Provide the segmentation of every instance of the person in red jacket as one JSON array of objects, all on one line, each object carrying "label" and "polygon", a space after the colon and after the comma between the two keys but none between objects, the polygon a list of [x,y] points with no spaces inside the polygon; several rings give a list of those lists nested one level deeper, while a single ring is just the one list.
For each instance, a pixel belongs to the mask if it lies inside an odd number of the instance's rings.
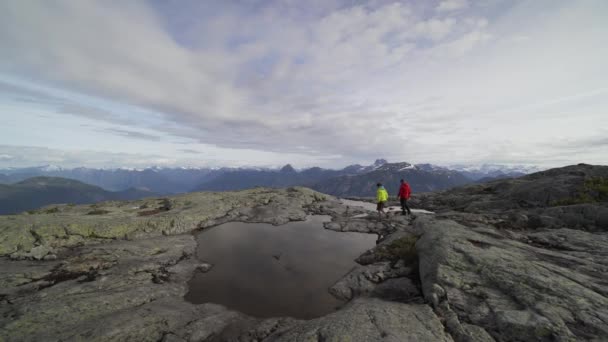
[{"label": "person in red jacket", "polygon": [[408,205],[407,204],[407,200],[410,198],[411,194],[411,189],[408,183],[401,179],[401,183],[398,195],[399,200],[400,200],[402,211],[402,215],[406,215],[406,211],[407,209],[407,214],[411,215],[411,211]]}]

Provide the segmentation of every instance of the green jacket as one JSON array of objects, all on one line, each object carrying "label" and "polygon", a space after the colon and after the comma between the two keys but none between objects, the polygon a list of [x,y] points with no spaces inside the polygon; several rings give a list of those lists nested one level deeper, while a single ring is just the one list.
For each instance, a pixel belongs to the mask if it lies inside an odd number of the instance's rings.
[{"label": "green jacket", "polygon": [[389,196],[386,190],[383,186],[380,186],[377,191],[377,201],[378,203],[387,201]]}]

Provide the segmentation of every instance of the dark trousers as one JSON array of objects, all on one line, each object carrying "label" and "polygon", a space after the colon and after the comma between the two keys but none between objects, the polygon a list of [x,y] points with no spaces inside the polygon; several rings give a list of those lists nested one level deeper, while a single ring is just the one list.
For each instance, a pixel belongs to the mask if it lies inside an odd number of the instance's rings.
[{"label": "dark trousers", "polygon": [[407,199],[405,198],[400,198],[400,202],[402,210],[402,214],[405,215],[406,213],[411,215],[411,211],[407,203]]}]

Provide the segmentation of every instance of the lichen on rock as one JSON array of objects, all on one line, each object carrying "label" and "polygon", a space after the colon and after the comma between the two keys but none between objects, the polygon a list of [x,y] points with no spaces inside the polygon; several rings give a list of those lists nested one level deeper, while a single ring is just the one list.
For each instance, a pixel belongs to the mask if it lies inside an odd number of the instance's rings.
[{"label": "lichen on rock", "polygon": [[[296,220],[305,220],[307,213],[305,207],[329,197],[305,188],[297,188],[271,190],[262,188],[233,192],[211,193],[191,193],[163,199],[148,199],[121,202],[113,201],[96,204],[94,211],[105,214],[91,215],[91,205],[66,206],[50,215],[44,209],[31,214],[0,216],[0,256],[11,254],[18,251],[28,252],[36,245],[43,245],[54,248],[72,247],[85,243],[98,243],[102,240],[129,239],[151,236],[180,234],[229,221],[263,222],[275,224],[281,224]],[[154,214],[139,215],[143,212],[148,212],[148,208],[157,208]]]}]

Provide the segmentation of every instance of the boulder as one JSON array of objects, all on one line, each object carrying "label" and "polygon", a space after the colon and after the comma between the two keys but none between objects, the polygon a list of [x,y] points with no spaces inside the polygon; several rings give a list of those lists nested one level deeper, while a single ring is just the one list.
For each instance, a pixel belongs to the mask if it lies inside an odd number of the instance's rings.
[{"label": "boulder", "polygon": [[529,243],[510,238],[491,226],[469,228],[451,220],[427,218],[416,220],[415,227],[422,234],[416,245],[418,254],[422,289],[424,296],[441,316],[446,317],[446,327],[457,340],[476,340],[471,332],[472,325],[477,332],[484,331],[479,340],[487,340],[489,335],[500,341],[549,341],[602,340],[608,338],[608,286],[606,279],[608,264],[605,257],[608,253],[608,237],[578,230],[559,230],[537,231],[519,235]]}]

